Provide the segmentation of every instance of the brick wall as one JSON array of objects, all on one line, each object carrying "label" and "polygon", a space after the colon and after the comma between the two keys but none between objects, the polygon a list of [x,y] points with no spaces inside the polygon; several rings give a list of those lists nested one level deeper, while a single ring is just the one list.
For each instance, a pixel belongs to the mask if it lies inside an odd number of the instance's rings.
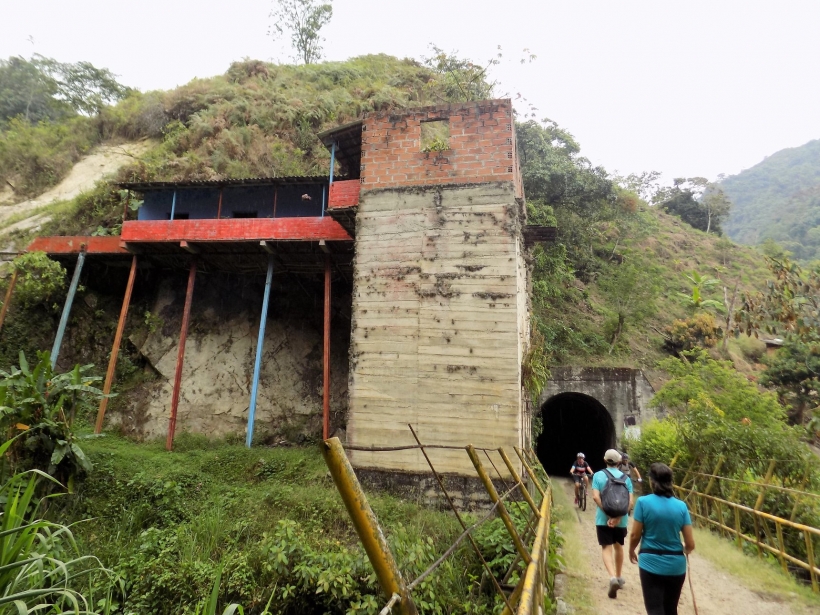
[{"label": "brick wall", "polygon": [[358,205],[361,186],[360,180],[353,180],[335,181],[330,186],[328,204],[329,209],[352,207]]},{"label": "brick wall", "polygon": [[[364,120],[362,138],[362,160],[361,181],[363,190],[410,186],[491,181],[513,181],[517,197],[523,196],[517,157],[512,106],[510,100],[490,100],[463,104],[430,107],[399,114],[390,113],[370,115]],[[421,126],[424,121],[446,120],[449,125],[449,148],[443,151],[423,152],[421,142]]]}]

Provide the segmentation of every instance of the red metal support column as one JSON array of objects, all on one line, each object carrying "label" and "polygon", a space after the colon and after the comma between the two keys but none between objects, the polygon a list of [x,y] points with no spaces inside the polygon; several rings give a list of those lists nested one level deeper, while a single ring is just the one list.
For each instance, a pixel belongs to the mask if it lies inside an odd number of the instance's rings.
[{"label": "red metal support column", "polygon": [[220,187],[219,192],[219,199],[218,204],[217,219],[221,219],[221,215],[223,196],[223,187]]},{"label": "red metal support column", "polygon": [[109,395],[114,378],[117,360],[132,293],[134,283],[137,269],[137,257],[135,254],[132,258],[131,267],[123,301],[110,357],[103,389],[104,396],[100,401],[95,427],[95,434],[101,433]]},{"label": "red metal support column", "polygon": [[2,309],[0,309],[0,329],[1,331],[9,308],[12,295],[14,289],[16,284],[18,273],[17,269],[15,268],[12,275],[5,297]]},{"label": "red metal support column", "polygon": [[179,347],[176,365],[171,405],[168,433],[166,443],[166,449],[170,451],[173,447],[173,442],[176,424],[179,397],[186,342],[196,273],[196,260],[192,258],[190,269],[183,313]]},{"label": "red metal support column", "polygon": [[323,361],[323,439],[326,440],[329,438],[330,421],[329,423],[330,409],[330,352],[331,280],[331,264],[330,255],[326,253],[325,258],[324,311],[324,338]]}]

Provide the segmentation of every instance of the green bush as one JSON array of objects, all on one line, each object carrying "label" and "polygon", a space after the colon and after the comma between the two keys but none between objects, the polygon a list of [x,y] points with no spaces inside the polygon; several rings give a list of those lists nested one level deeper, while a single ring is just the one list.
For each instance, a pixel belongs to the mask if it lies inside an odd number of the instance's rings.
[{"label": "green bush", "polygon": [[17,280],[12,299],[16,303],[26,309],[40,305],[48,307],[57,294],[65,288],[66,278],[66,271],[60,263],[52,260],[43,252],[27,252],[15,258],[12,264],[17,273]]},{"label": "green bush", "polygon": [[676,463],[680,466],[688,462],[688,456],[682,439],[674,422],[670,420],[654,421],[641,427],[641,437],[630,443],[629,450],[632,461],[638,466],[646,471],[652,463],[659,462],[669,464],[677,455],[678,459]]},{"label": "green bush", "polygon": [[31,124],[21,119],[11,119],[4,130],[0,130],[0,183],[8,183],[13,186],[15,194],[21,197],[33,196],[58,183],[78,160],[100,141],[99,133],[95,130],[92,119],[80,116],[71,118],[58,123],[46,122]]},{"label": "green bush", "polygon": [[0,433],[4,433],[10,444],[5,459],[12,472],[33,469],[42,470],[72,489],[75,477],[89,471],[92,467],[71,428],[71,420],[75,413],[83,410],[90,400],[98,400],[103,393],[91,385],[100,379],[85,374],[93,366],[75,367],[70,373],[58,374],[52,370],[49,352],[38,353],[38,363],[31,369],[21,351],[19,359],[19,368],[13,367],[10,372],[0,371]]},{"label": "green bush", "polygon": [[720,330],[711,314],[705,312],[701,312],[692,317],[684,320],[676,320],[666,329],[667,339],[666,346],[677,352],[683,352],[714,347],[720,339]]}]

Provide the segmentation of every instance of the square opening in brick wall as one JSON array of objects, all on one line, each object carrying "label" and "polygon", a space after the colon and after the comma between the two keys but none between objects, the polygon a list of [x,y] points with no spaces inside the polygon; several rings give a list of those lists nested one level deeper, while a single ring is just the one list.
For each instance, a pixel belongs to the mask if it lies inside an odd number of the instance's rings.
[{"label": "square opening in brick wall", "polygon": [[448,120],[432,120],[430,121],[425,121],[421,123],[421,152],[425,153],[434,152],[441,152],[449,149],[450,129]]}]

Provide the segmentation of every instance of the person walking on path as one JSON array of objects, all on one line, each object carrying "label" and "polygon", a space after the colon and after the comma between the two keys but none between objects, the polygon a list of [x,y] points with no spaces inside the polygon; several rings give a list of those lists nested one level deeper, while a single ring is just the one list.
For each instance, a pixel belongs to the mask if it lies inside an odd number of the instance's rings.
[{"label": "person walking on path", "polygon": [[618,467],[618,469],[627,474],[632,479],[638,483],[642,483],[642,477],[636,466],[631,461],[627,453],[622,453],[622,460]]},{"label": "person walking on path", "polygon": [[[687,572],[687,556],[694,550],[695,546],[690,514],[685,503],[675,497],[672,485],[673,472],[666,464],[654,463],[650,467],[649,477],[653,493],[639,498],[635,504],[632,529],[629,544],[629,559],[634,564],[638,564],[643,596],[647,615],[677,615],[680,596]],[[640,554],[635,553],[640,542]],[[683,534],[683,546],[680,542]]]},{"label": "person walking on path", "polygon": [[[602,554],[603,562],[610,577],[608,596],[613,599],[617,597],[617,592],[624,587],[625,581],[622,575],[622,571],[624,556],[623,548],[627,532],[628,520],[628,515],[634,504],[633,486],[630,478],[617,468],[621,460],[621,454],[613,449],[608,449],[603,457],[607,468],[594,474],[592,484],[592,495],[597,507],[595,518],[596,530],[599,544],[602,548]],[[624,482],[628,493],[628,507],[621,515],[611,516],[604,511],[605,507],[602,501],[602,493],[607,490],[613,479],[621,482],[617,486],[622,490]]]}]

